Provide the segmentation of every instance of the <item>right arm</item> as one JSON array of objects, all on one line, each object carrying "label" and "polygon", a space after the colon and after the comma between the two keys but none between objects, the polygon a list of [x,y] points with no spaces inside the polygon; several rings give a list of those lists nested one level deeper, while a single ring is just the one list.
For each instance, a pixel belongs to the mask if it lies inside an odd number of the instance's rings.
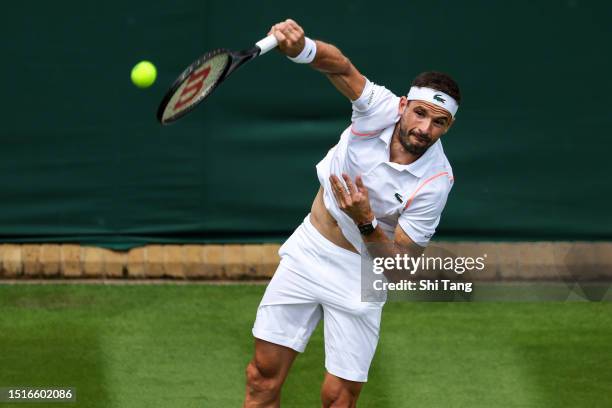
[{"label": "right arm", "polygon": [[[351,62],[337,47],[318,40],[316,40],[317,52],[315,58],[310,64],[311,67],[325,74],[335,87],[345,96],[352,101],[357,100],[362,93],[366,83],[366,79],[354,66]],[[304,47],[304,30],[294,21],[290,19],[273,26],[268,34],[274,34],[278,41],[279,50],[284,54],[291,57],[295,57],[301,52]]]}]

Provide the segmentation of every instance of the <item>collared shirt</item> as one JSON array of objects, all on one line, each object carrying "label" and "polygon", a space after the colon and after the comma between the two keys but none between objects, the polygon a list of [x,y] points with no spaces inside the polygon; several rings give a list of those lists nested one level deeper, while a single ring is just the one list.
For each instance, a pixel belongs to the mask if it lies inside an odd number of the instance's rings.
[{"label": "collared shirt", "polygon": [[360,97],[353,102],[352,123],[342,133],[339,141],[316,166],[319,180],[324,189],[324,202],[327,209],[337,222],[347,240],[359,251],[363,250],[363,241],[355,222],[338,207],[328,176],[334,174],[341,178],[341,173],[346,173],[353,181],[357,175],[361,175],[368,190],[371,207],[381,227],[389,238],[393,240],[395,228],[399,224],[405,233],[416,243],[421,246],[426,246],[435,232],[454,180],[451,166],[444,153],[441,141],[436,141],[419,159],[407,165],[390,162],[390,143],[396,123],[400,120],[399,107],[400,98],[384,87],[374,84],[366,79],[366,84]]}]

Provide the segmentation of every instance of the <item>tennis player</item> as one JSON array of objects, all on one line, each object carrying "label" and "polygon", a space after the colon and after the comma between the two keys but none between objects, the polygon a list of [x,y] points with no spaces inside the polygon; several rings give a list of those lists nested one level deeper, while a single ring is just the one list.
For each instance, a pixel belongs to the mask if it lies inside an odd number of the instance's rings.
[{"label": "tennis player", "polygon": [[303,352],[314,329],[323,317],[326,371],[321,390],[323,407],[354,407],[364,383],[378,342],[383,302],[361,302],[360,282],[361,252],[367,252],[366,243],[380,243],[392,253],[420,255],[435,231],[453,183],[452,169],[444,153],[440,139],[452,126],[460,99],[460,91],[455,81],[445,74],[426,71],[415,78],[407,95],[399,97],[363,76],[341,52],[332,45],[305,37],[303,29],[292,19],[273,25],[270,31],[278,39],[280,51],[296,63],[307,64],[326,75],[334,86],[352,102],[351,124],[342,133],[338,142],[316,166],[320,187],[309,214],[279,250],[281,262],[260,303],[252,332],[255,338],[255,353],[246,370],[247,381],[245,407],[279,407],[281,387],[297,354]]}]

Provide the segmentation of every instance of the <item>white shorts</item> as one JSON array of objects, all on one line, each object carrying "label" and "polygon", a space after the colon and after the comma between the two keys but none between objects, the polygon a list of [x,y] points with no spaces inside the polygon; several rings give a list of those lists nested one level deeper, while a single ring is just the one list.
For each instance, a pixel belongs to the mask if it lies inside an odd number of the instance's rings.
[{"label": "white shorts", "polygon": [[335,245],[320,234],[310,222],[308,215],[302,223],[280,249],[281,262],[268,286],[258,309],[255,323],[252,332],[256,338],[291,348],[299,352],[303,352],[313,331],[322,317],[324,322],[325,356],[325,366],[328,372],[343,379],[362,382],[367,381],[368,372],[378,341],[382,307],[383,303],[361,302],[361,284],[360,280],[361,256]]}]

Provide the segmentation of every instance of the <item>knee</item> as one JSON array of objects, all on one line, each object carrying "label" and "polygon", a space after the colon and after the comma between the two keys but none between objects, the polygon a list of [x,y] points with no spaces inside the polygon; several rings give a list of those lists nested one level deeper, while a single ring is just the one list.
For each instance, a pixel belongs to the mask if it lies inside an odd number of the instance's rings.
[{"label": "knee", "polygon": [[253,359],[248,365],[246,369],[246,377],[248,393],[253,396],[257,396],[265,398],[267,400],[275,400],[279,394],[282,383],[278,370],[263,366]]},{"label": "knee", "polygon": [[356,404],[359,394],[358,390],[353,390],[347,387],[344,387],[340,384],[325,384],[321,391],[321,399],[324,408],[348,408],[356,406]]}]

